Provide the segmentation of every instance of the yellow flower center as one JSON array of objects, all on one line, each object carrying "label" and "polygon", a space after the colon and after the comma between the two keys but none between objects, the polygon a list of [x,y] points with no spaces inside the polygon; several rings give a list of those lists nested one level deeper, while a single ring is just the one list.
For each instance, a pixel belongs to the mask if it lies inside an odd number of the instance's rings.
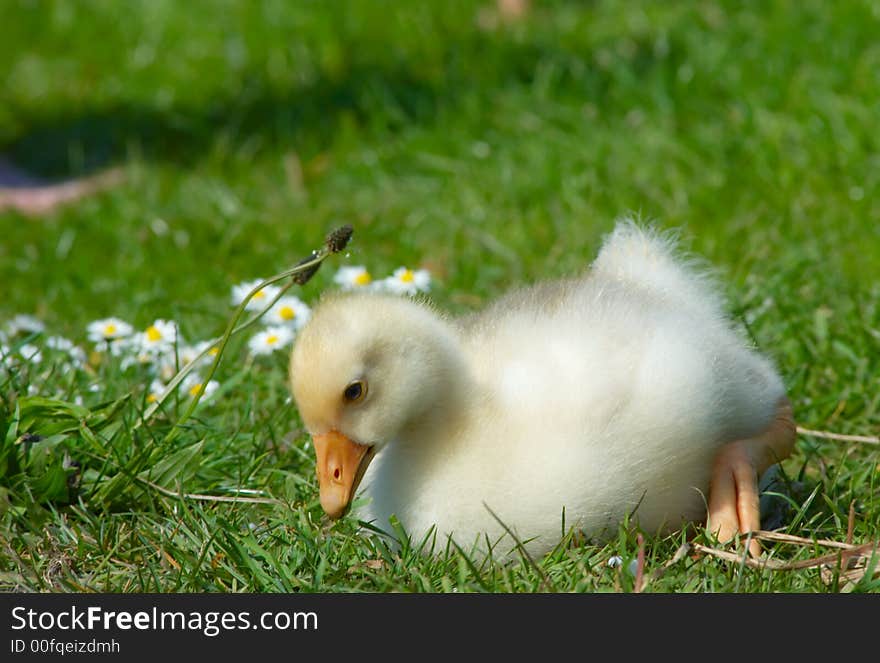
[{"label": "yellow flower center", "polygon": [[162,339],[162,334],[155,326],[151,325],[151,326],[147,328],[146,333],[147,339],[153,342],[158,341]]},{"label": "yellow flower center", "polygon": [[195,383],[189,390],[190,395],[194,397],[198,394],[202,387],[202,383]]},{"label": "yellow flower center", "polygon": [[400,275],[400,280],[405,283],[410,283],[414,281],[414,274],[412,270],[407,269]]},{"label": "yellow flower center", "polygon": [[148,403],[153,403],[157,401],[159,397],[155,394],[152,393],[148,395],[146,399]]},{"label": "yellow flower center", "polygon": [[368,285],[371,281],[371,275],[366,270],[355,277],[354,282],[356,285],[363,286]]},{"label": "yellow flower center", "polygon": [[105,336],[111,336],[115,334],[117,330],[117,326],[114,324],[110,323],[105,326],[104,333]]},{"label": "yellow flower center", "polygon": [[208,354],[211,356],[216,356],[219,352],[219,348],[217,347],[213,347],[209,350]]},{"label": "yellow flower center", "polygon": [[296,313],[292,307],[288,306],[282,306],[279,312],[280,317],[284,320],[292,320],[296,315]]},{"label": "yellow flower center", "polygon": [[262,289],[258,291],[253,295],[252,299],[262,299],[266,297],[265,293]]},{"label": "yellow flower center", "polygon": [[266,341],[267,345],[273,345],[278,342],[279,338],[277,335],[271,335],[266,338]]}]

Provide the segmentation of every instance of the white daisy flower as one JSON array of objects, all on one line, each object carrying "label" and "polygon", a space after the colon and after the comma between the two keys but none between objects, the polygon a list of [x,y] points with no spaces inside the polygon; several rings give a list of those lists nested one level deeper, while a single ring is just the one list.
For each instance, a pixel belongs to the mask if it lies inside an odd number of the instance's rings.
[{"label": "white daisy flower", "polygon": [[371,287],[373,281],[372,276],[364,266],[344,266],[339,269],[334,277],[334,282],[341,286],[342,290],[354,290]]},{"label": "white daisy flower", "polygon": [[14,336],[20,333],[28,334],[43,333],[45,330],[45,324],[35,317],[30,315],[18,314],[8,321],[6,325],[6,330],[10,336]]},{"label": "white daisy flower", "polygon": [[73,364],[80,367],[86,365],[86,354],[82,349],[75,345],[69,339],[59,336],[51,336],[46,339],[45,345],[48,349],[67,354]]},{"label": "white daisy flower", "polygon": [[136,343],[140,349],[151,354],[160,354],[169,351],[182,341],[179,332],[179,328],[176,322],[162,319],[157,319],[149,326],[136,336]]},{"label": "white daisy flower", "polygon": [[398,294],[413,295],[419,292],[427,292],[430,288],[430,275],[428,271],[423,269],[418,270],[414,270],[404,267],[400,267],[394,271],[393,275],[381,281],[381,288],[394,294]]},{"label": "white daisy flower", "polygon": [[174,377],[180,369],[184,367],[185,365],[180,357],[175,357],[173,352],[169,352],[154,358],[153,367],[161,380],[167,381]]},{"label": "white daisy flower", "polygon": [[165,355],[158,360],[154,366],[160,380],[170,381],[178,371],[179,365],[172,356]]},{"label": "white daisy flower", "polygon": [[206,355],[199,359],[199,364],[210,364],[219,352],[219,348],[217,344],[210,341],[204,341],[193,345],[180,348],[179,353],[179,358],[181,366],[186,366],[195,361],[200,354],[210,347],[211,348]]},{"label": "white daisy flower", "polygon": [[294,336],[294,332],[288,327],[280,326],[276,326],[267,328],[253,336],[247,345],[253,355],[267,355],[290,344],[293,340]]},{"label": "white daisy flower", "polygon": [[136,348],[134,343],[122,341],[118,341],[111,344],[111,354],[114,356],[121,356],[123,357],[120,363],[120,369],[124,371],[133,366],[140,365],[148,365],[153,363],[158,359],[156,355],[145,350]]},{"label": "white daisy flower", "polygon": [[87,326],[87,332],[89,340],[96,343],[104,341],[112,341],[130,336],[133,330],[132,325],[114,317],[94,321]]},{"label": "white daisy flower", "polygon": [[310,308],[303,302],[295,296],[285,296],[278,300],[266,315],[266,321],[268,325],[290,326],[296,329],[301,328],[309,319],[311,312]]},{"label": "white daisy flower", "polygon": [[139,350],[155,356],[174,351],[175,347],[182,343],[183,339],[180,335],[180,327],[172,320],[163,320],[161,318],[156,320],[147,328],[135,336],[135,344]]},{"label": "white daisy flower", "polygon": [[37,346],[30,344],[23,344],[18,351],[22,358],[32,363],[40,363],[42,360],[42,354]]},{"label": "white daisy flower", "polygon": [[[203,382],[202,378],[196,374],[192,373],[185,377],[180,386],[180,389],[187,392],[190,397],[194,398],[202,388]],[[204,393],[201,400],[209,399],[219,387],[219,383],[215,380],[210,380],[204,387]]]},{"label": "white daisy flower", "polygon": [[70,352],[75,347],[72,341],[64,337],[58,336],[51,336],[46,339],[45,344],[47,348],[61,352]]},{"label": "white daisy flower", "polygon": [[69,350],[68,355],[71,359],[71,363],[76,367],[81,368],[85,368],[88,362],[87,355],[83,349],[75,346]]},{"label": "white daisy flower", "polygon": [[132,365],[143,364],[152,364],[156,362],[175,363],[174,354],[177,343],[182,342],[176,322],[157,319],[143,331],[135,334],[129,338],[111,344],[111,353],[115,356],[124,356],[120,366],[124,371]]},{"label": "white daisy flower", "polygon": [[[269,302],[278,294],[279,290],[278,286],[268,285],[259,290],[251,299],[245,307],[246,310],[257,311],[264,311]],[[254,288],[258,286],[262,281],[262,279],[255,279],[255,280],[243,282],[232,287],[231,299],[233,306],[238,306]]]},{"label": "white daisy flower", "polygon": [[165,390],[166,386],[162,380],[154,379],[149,386],[146,398],[147,403],[153,403],[157,401]]},{"label": "white daisy flower", "polygon": [[[176,355],[173,347],[166,352],[155,357],[155,367],[159,377],[163,380],[168,381],[181,369],[194,362],[205,349],[212,345],[209,340],[195,344],[178,347]],[[199,359],[197,366],[204,366],[211,363],[219,350],[216,344],[207,354]]]}]

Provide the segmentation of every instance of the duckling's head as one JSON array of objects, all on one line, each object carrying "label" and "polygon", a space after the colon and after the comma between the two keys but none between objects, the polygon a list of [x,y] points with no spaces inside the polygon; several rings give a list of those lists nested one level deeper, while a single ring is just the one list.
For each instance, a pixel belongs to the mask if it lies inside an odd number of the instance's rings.
[{"label": "duckling's head", "polygon": [[388,445],[417,442],[425,429],[436,424],[457,385],[460,368],[456,338],[449,326],[427,306],[412,299],[374,294],[333,296],[323,300],[314,310],[309,321],[299,334],[291,355],[290,374],[292,391],[303,421],[314,442],[322,508],[332,518],[340,518],[348,508],[367,467],[377,453]]}]

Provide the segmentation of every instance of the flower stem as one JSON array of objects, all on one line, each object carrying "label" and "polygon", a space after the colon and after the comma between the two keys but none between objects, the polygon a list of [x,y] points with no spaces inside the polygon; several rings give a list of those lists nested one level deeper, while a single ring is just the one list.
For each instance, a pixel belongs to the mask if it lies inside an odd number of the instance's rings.
[{"label": "flower stem", "polygon": [[[205,378],[185,410],[165,437],[164,442],[169,443],[177,436],[183,425],[191,416],[203,395],[208,384],[214,375],[229,341],[232,335],[239,333],[252,326],[295,284],[303,285],[313,275],[328,256],[343,249],[351,236],[351,226],[344,226],[328,236],[323,247],[299,262],[293,267],[277,274],[263,281],[252,289],[237,307],[224,332],[220,337],[213,339],[197,357],[178,371],[155,401],[146,409],[143,415],[134,425],[133,431],[151,418],[197,364],[198,360],[216,348],[217,352]],[[250,300],[265,287],[286,279],[291,279],[288,283],[284,284],[268,305],[262,310],[243,323],[238,324]]]}]

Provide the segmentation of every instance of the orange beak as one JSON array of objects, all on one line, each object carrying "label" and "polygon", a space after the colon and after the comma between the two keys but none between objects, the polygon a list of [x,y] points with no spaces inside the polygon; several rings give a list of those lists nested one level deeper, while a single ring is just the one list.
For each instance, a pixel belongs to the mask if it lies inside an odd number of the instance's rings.
[{"label": "orange beak", "polygon": [[337,519],[343,516],[349,507],[362,478],[375,453],[374,447],[359,444],[335,430],[331,430],[326,434],[312,436],[317,459],[316,470],[319,485],[321,506],[331,519]]}]

